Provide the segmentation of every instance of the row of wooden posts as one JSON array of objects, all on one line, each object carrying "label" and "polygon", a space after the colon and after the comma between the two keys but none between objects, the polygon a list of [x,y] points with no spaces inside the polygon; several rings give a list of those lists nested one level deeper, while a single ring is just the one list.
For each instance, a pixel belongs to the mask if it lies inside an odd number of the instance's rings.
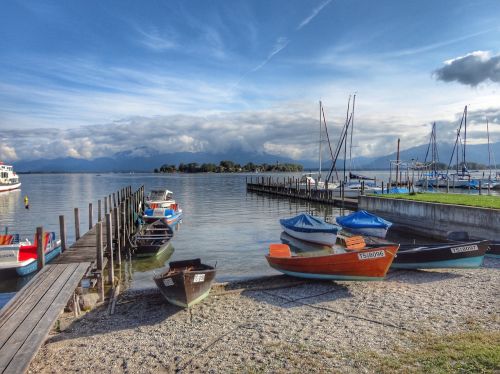
[{"label": "row of wooden posts", "polygon": [[[115,256],[117,265],[121,264],[121,251],[127,247],[129,237],[135,233],[136,227],[135,221],[139,212],[144,205],[144,186],[141,186],[137,191],[133,192],[130,185],[114,193],[105,196],[103,200],[98,200],[97,221],[95,224],[96,241],[95,239],[96,251],[95,269],[99,277],[99,289],[102,300],[104,289],[103,285],[104,279],[103,275],[104,265],[104,253],[106,248],[108,261],[108,282],[114,286],[114,262]],[[43,227],[37,227],[36,235],[37,237],[37,251],[38,271],[45,266],[45,261],[43,245]],[[61,248],[62,257],[67,249],[66,227],[64,214],[59,216]],[[79,208],[74,208],[75,245],[83,238],[80,234],[80,219]],[[93,204],[89,202],[88,212],[89,224],[88,222],[89,231],[94,228],[93,219]],[[103,242],[104,229],[106,232],[106,243]],[[76,248],[73,250],[77,251],[80,249]]]}]

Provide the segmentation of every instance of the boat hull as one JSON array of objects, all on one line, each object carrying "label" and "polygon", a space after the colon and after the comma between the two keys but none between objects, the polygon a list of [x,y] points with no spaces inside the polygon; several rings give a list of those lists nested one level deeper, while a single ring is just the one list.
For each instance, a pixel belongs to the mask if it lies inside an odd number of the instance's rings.
[{"label": "boat hull", "polygon": [[[188,308],[200,302],[208,296],[217,271],[213,267],[201,264],[198,260],[188,260],[186,261],[171,262],[169,271],[165,274],[154,277],[154,281],[162,294],[168,302],[180,307]],[[190,270],[191,266],[200,270]],[[171,274],[173,268],[179,270]],[[182,263],[182,268],[177,266]],[[196,265],[189,265],[193,263]]]},{"label": "boat hull", "polygon": [[303,278],[316,279],[341,280],[380,280],[384,278],[391,264],[398,249],[397,245],[387,247],[348,252],[340,254],[333,254],[324,256],[310,257],[289,256],[287,257],[274,257],[268,254],[266,258],[270,266],[279,271],[285,274]]},{"label": "boat hull", "polygon": [[294,230],[281,225],[285,233],[297,239],[309,242],[323,245],[332,246],[335,244],[337,235],[333,233],[319,232],[303,232]]},{"label": "boat hull", "polygon": [[487,258],[488,257],[495,258],[500,258],[500,242],[493,242],[495,243],[490,243],[489,249],[486,253]]},{"label": "boat hull", "polygon": [[392,268],[401,269],[425,269],[448,268],[477,268],[481,266],[488,247],[488,241],[479,241],[473,242],[448,244],[410,249],[401,248],[398,253],[391,266]]},{"label": "boat hull", "polygon": [[154,215],[150,216],[144,215],[143,218],[146,223],[150,223],[155,221],[159,219],[165,219],[170,226],[176,225],[181,220],[182,216],[182,211],[181,211],[168,216],[163,215]]},{"label": "boat hull", "polygon": [[173,231],[171,227],[167,222],[166,219],[157,219],[155,222],[142,226],[138,233],[132,238],[133,257],[146,257],[159,256],[165,252],[170,246],[173,235]]},{"label": "boat hull", "polygon": [[381,238],[385,238],[387,234],[388,228],[355,228],[343,227],[347,230],[352,233],[368,236],[371,236]]},{"label": "boat hull", "polygon": [[[36,258],[21,262],[16,262],[8,263],[4,263],[0,265],[0,279],[8,279],[18,277],[24,277],[34,273],[38,270],[38,264]],[[48,264],[55,258],[61,254],[61,250],[60,241],[59,241],[58,245],[53,249],[45,253],[45,263]]]},{"label": "boat hull", "polygon": [[20,181],[19,183],[11,184],[0,184],[0,192],[6,192],[14,190],[19,189],[21,185]]}]

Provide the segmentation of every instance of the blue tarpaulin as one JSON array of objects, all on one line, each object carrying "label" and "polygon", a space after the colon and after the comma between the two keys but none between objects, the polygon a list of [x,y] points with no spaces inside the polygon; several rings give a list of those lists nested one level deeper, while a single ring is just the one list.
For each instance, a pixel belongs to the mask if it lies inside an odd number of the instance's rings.
[{"label": "blue tarpaulin", "polygon": [[302,213],[295,217],[287,219],[280,219],[280,224],[285,227],[292,230],[300,232],[316,232],[331,233],[336,234],[340,228],[336,225],[327,223],[321,219],[312,216],[308,214]]},{"label": "blue tarpaulin", "polygon": [[363,210],[361,210],[346,216],[336,218],[337,223],[341,226],[347,228],[351,228],[355,229],[362,228],[389,228],[392,224],[391,222],[387,221],[382,218]]}]

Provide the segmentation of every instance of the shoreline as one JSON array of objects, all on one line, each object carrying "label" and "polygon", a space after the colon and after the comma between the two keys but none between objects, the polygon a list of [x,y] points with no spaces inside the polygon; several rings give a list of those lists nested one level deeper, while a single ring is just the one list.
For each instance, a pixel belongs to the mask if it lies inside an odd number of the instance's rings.
[{"label": "shoreline", "polygon": [[[500,276],[500,259],[485,258],[484,267],[477,269],[455,269],[419,271],[391,271],[383,282],[325,282],[278,276],[268,276],[256,279],[215,284],[208,298],[188,310],[169,305],[155,288],[139,291],[125,290],[117,300],[115,314],[109,316],[105,304],[75,319],[68,313],[64,314],[32,362],[28,372],[59,373],[70,371],[89,372],[336,372],[342,373],[384,371],[380,363],[418,348],[427,341],[444,336],[482,333],[493,334],[494,348],[500,348],[500,316],[498,307]],[[391,367],[391,371],[407,371],[407,367]]]}]

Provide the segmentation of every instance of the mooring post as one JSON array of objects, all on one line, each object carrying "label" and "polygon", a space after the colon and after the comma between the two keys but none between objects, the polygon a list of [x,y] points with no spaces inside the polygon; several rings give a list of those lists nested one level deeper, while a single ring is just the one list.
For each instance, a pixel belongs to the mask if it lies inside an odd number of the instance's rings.
[{"label": "mooring post", "polygon": [[67,251],[66,250],[66,230],[65,226],[64,215],[60,215],[59,218],[60,233],[61,247],[61,252]]},{"label": "mooring post", "polygon": [[113,206],[115,209],[117,205],[115,193],[113,191],[112,195],[113,201]]},{"label": "mooring post", "polygon": [[113,210],[114,219],[115,225],[114,236],[116,243],[116,248],[115,246],[116,251],[117,263],[119,265],[121,265],[121,253],[119,223],[119,217],[118,208],[115,207]]},{"label": "mooring post", "polygon": [[126,248],[127,246],[127,238],[126,227],[125,229],[126,222],[125,218],[126,218],[125,212],[123,204],[121,206],[121,217],[120,222],[122,237],[121,243],[122,243],[123,248]]},{"label": "mooring post", "polygon": [[99,198],[98,203],[98,222],[101,222],[102,220],[102,216],[101,212],[102,208],[101,200]]},{"label": "mooring post", "polygon": [[104,301],[104,285],[103,268],[104,256],[103,249],[102,226],[102,221],[98,221],[96,225],[96,264],[99,275],[98,276],[98,287],[99,301],[102,302]]},{"label": "mooring post", "polygon": [[36,230],[37,250],[37,269],[40,270],[45,266],[45,256],[43,242],[43,227],[37,227]]},{"label": "mooring post", "polygon": [[92,229],[93,223],[92,225],[93,215],[93,210],[92,203],[89,203],[89,217],[88,215],[89,221],[88,219],[89,223],[89,230]]},{"label": "mooring post", "polygon": [[114,252],[113,254],[112,237],[112,225],[111,214],[107,212],[106,217],[106,244],[109,256],[108,264],[109,268],[108,277],[109,282],[113,287],[114,285],[114,262],[113,258]]},{"label": "mooring post", "polygon": [[74,208],[74,212],[75,228],[75,241],[79,240],[80,238],[80,231],[79,212],[79,208]]},{"label": "mooring post", "polygon": [[105,216],[108,212],[107,205],[107,197],[104,197],[104,214]]},{"label": "mooring post", "polygon": [[479,180],[479,187],[478,185],[479,189],[479,195],[482,195],[482,182],[483,181]]}]

